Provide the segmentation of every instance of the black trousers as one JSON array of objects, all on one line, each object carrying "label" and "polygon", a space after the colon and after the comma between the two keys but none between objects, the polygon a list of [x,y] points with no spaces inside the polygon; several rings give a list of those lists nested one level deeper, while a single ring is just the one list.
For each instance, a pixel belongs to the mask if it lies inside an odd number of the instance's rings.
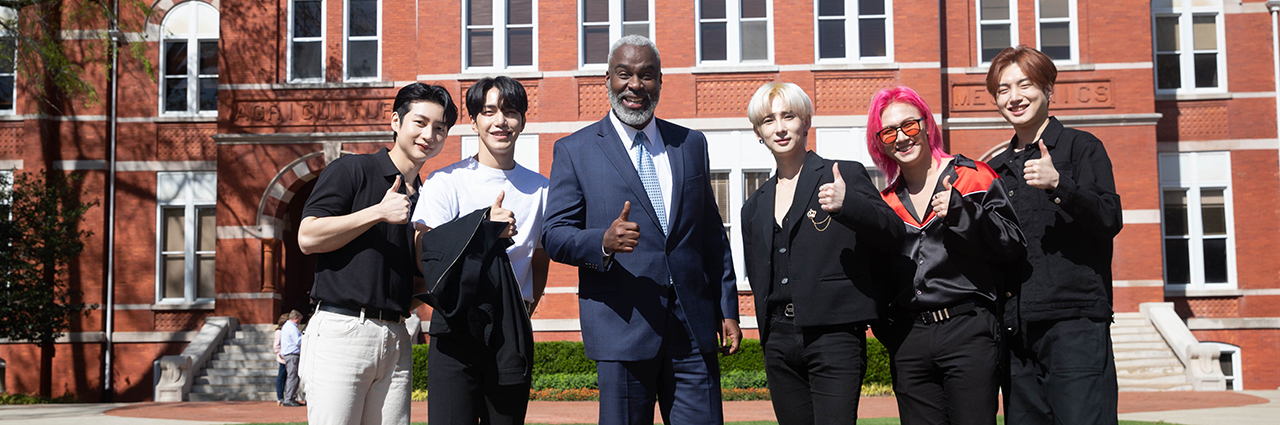
[{"label": "black trousers", "polygon": [[788,320],[770,320],[768,337],[763,348],[767,382],[773,406],[779,425],[810,424],[856,424],[861,387],[867,364],[865,325],[849,324],[798,328]]},{"label": "black trousers", "polygon": [[428,361],[429,386],[428,397],[428,422],[437,425],[466,424],[523,424],[527,410],[530,387],[529,383],[518,385],[498,385],[498,372],[494,353],[477,341],[469,338],[446,335],[431,336]]},{"label": "black trousers", "polygon": [[891,371],[902,425],[968,424],[995,425],[999,405],[1000,361],[999,323],[997,317],[988,309],[976,306],[973,311],[939,322],[926,324],[913,317],[904,316],[894,322],[882,338],[891,355]]},{"label": "black trousers", "polygon": [[1027,322],[1022,337],[1009,340],[1010,368],[1010,390],[1006,396],[1006,425],[1062,424],[1082,425],[1095,424],[1118,424],[1117,410],[1118,384],[1110,331],[1110,320],[1102,319],[1076,318],[1063,320]]}]

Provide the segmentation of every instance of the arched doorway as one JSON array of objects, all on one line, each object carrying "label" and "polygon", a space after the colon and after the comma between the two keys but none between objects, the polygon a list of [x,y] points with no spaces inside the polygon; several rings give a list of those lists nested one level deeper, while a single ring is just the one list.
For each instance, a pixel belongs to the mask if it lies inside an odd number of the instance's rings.
[{"label": "arched doorway", "polygon": [[280,274],[281,287],[276,289],[281,296],[281,311],[286,312],[295,309],[309,316],[311,312],[310,292],[313,284],[316,258],[312,255],[304,255],[298,247],[298,228],[302,218],[303,207],[313,190],[316,180],[310,180],[297,189],[285,212],[286,225],[282,237],[282,245],[283,251]]}]

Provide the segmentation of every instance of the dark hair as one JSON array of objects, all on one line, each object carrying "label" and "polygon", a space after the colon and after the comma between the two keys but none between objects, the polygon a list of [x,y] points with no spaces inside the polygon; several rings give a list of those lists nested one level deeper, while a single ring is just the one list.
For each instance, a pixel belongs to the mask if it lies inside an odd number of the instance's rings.
[{"label": "dark hair", "polygon": [[1006,48],[993,58],[986,79],[986,86],[989,93],[994,97],[999,88],[1000,75],[1012,64],[1017,64],[1030,81],[1044,91],[1051,91],[1051,87],[1056,83],[1057,70],[1051,59],[1041,52],[1025,45],[1017,45],[1019,46]]},{"label": "dark hair", "polygon": [[403,120],[413,103],[420,102],[428,102],[438,104],[444,108],[444,121],[450,128],[455,124],[458,116],[458,110],[451,97],[450,93],[443,87],[436,85],[430,85],[414,82],[400,89],[393,104],[393,111]]},{"label": "dark hair", "polygon": [[487,77],[477,81],[468,89],[465,98],[465,103],[469,117],[473,122],[479,112],[483,110],[489,90],[493,88],[498,89],[498,106],[502,109],[512,109],[519,112],[523,121],[528,109],[528,99],[526,91],[521,83],[507,76]]}]

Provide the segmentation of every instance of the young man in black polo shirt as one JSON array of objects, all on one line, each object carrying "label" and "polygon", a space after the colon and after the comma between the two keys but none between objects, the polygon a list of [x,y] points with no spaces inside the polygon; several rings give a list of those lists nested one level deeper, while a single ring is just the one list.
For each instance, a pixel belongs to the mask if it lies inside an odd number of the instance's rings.
[{"label": "young man in black polo shirt", "polygon": [[312,424],[409,424],[412,361],[410,336],[402,320],[409,315],[417,270],[414,255],[414,228],[408,223],[420,184],[419,171],[426,161],[438,154],[459,113],[448,92],[440,86],[413,83],[401,89],[394,102],[391,127],[395,135],[395,144],[374,154],[345,156],[330,163],[321,174],[305,206],[297,240],[303,253],[318,255],[312,296],[319,304],[305,335],[300,370],[308,392],[308,421]]}]

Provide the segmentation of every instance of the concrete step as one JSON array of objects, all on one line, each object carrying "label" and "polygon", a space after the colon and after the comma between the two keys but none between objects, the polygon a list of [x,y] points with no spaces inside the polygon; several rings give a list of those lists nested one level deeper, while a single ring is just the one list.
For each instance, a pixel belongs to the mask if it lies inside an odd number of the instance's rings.
[{"label": "concrete step", "polygon": [[274,386],[277,379],[276,375],[268,376],[200,376],[195,379],[193,385],[235,385],[250,384],[254,385],[267,384]]},{"label": "concrete step", "polygon": [[1169,357],[1155,358],[1127,359],[1116,359],[1116,365],[1117,369],[1128,369],[1150,367],[1183,367],[1181,363],[1176,357],[1170,356]]},{"label": "concrete step", "polygon": [[1185,367],[1180,366],[1163,366],[1141,367],[1117,368],[1117,376],[1124,376],[1165,375],[1176,375],[1185,376]]},{"label": "concrete step", "polygon": [[1152,384],[1138,385],[1120,385],[1119,390],[1123,392],[1137,392],[1146,391],[1150,392],[1163,391],[1190,391],[1194,388],[1189,384]]},{"label": "concrete step", "polygon": [[1145,350],[1170,350],[1170,349],[1167,343],[1162,341],[1135,341],[1131,342],[1113,342],[1113,350],[1117,352],[1122,351]]},{"label": "concrete step", "polygon": [[1114,351],[1114,355],[1117,362],[1121,360],[1142,359],[1172,358],[1176,360],[1176,356],[1168,349],[1162,350],[1136,350]]},{"label": "concrete step", "polygon": [[274,389],[269,392],[228,393],[190,393],[188,397],[189,401],[276,401],[277,397]]},{"label": "concrete step", "polygon": [[1112,325],[1112,329],[1120,327],[1150,326],[1151,322],[1145,318],[1133,318],[1119,319],[1119,318],[1114,321]]},{"label": "concrete step", "polygon": [[1145,326],[1111,327],[1111,335],[1116,335],[1135,334],[1150,333],[1159,334],[1155,327],[1149,324]]},{"label": "concrete step", "polygon": [[206,368],[201,376],[269,376],[274,377],[278,372],[278,368],[233,368],[229,369],[217,368]]},{"label": "concrete step", "polygon": [[275,388],[274,382],[267,384],[228,384],[224,385],[202,384],[198,384],[192,385],[191,393],[235,393],[260,392],[270,392],[274,394]]},{"label": "concrete step", "polygon": [[278,364],[275,360],[273,355],[271,358],[264,360],[220,360],[218,359],[210,360],[205,368],[229,369],[263,369],[278,370]]},{"label": "concrete step", "polygon": [[1167,383],[1184,384],[1189,384],[1185,374],[1131,374],[1123,376],[1118,376],[1117,381],[1121,386],[1130,385],[1163,384]]},{"label": "concrete step", "polygon": [[274,345],[263,345],[255,344],[253,345],[224,345],[220,347],[219,352],[232,353],[268,353],[274,356]]},{"label": "concrete step", "polygon": [[275,362],[275,354],[270,352],[237,353],[218,352],[213,355],[212,360],[237,361],[254,361],[267,360]]},{"label": "concrete step", "polygon": [[266,345],[270,346],[274,344],[274,335],[250,335],[248,336],[239,336],[232,338],[224,339],[224,345],[228,344],[239,345]]},{"label": "concrete step", "polygon": [[1115,334],[1113,333],[1111,337],[1113,344],[1120,342],[1153,342],[1157,341],[1164,342],[1163,337],[1157,333],[1145,333],[1123,334]]}]

